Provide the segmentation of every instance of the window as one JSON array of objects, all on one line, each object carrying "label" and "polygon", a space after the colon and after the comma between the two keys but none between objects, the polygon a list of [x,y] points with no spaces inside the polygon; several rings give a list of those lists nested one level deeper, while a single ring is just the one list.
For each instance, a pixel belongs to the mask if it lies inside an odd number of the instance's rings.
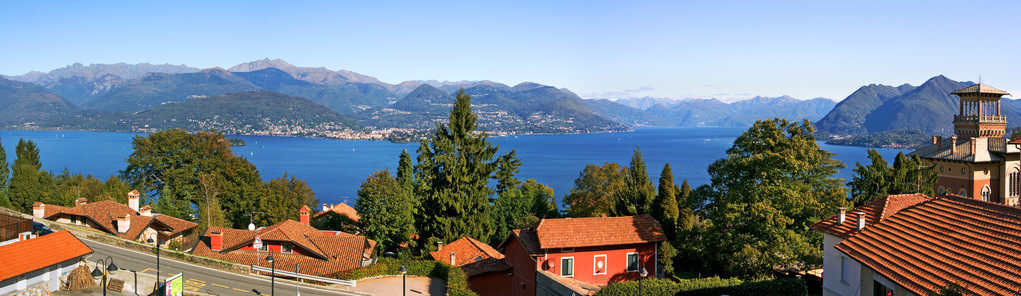
[{"label": "window", "polygon": [[940,185],[938,193],[942,196],[942,195],[946,194],[947,191],[945,187],[941,186]]},{"label": "window", "polygon": [[845,284],[849,283],[850,271],[850,265],[849,258],[845,256],[841,256],[841,282]]},{"label": "window", "polygon": [[288,243],[285,243],[281,244],[281,253],[292,253],[292,245]]},{"label": "window", "polygon": [[967,193],[966,189],[962,188],[961,188],[959,192],[959,195],[965,197],[967,197]]},{"label": "window", "polygon": [[637,272],[638,270],[639,258],[638,253],[628,253],[627,256],[627,270],[625,271],[632,272]]},{"label": "window", "polygon": [[607,274],[606,257],[606,255],[595,255],[594,258],[594,274],[597,275],[603,275]]},{"label": "window", "polygon": [[873,286],[874,286],[874,290],[873,295],[876,296],[884,296],[893,295],[894,290],[890,288],[877,281],[874,281]]},{"label": "window", "polygon": [[572,257],[565,257],[561,258],[561,276],[566,277],[573,277],[574,273],[574,258]]},{"label": "window", "polygon": [[988,202],[990,201],[989,197],[991,192],[991,190],[989,186],[987,185],[983,187],[981,191],[982,200]]},{"label": "window", "polygon": [[264,242],[263,243],[259,249],[258,247],[258,251],[268,252],[268,243]]},{"label": "window", "polygon": [[1008,175],[1008,190],[1009,196],[1013,197],[1016,196],[1021,195],[1021,180],[1018,179],[1021,175],[1016,167]]}]

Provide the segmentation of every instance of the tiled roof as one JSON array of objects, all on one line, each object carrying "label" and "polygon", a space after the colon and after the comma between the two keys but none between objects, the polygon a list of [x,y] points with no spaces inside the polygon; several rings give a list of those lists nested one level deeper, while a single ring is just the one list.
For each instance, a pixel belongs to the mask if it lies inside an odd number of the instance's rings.
[{"label": "tiled roof", "polygon": [[511,238],[514,238],[520,242],[527,253],[531,255],[540,255],[541,251],[538,240],[536,234],[534,230],[522,229],[514,229],[501,243],[498,247],[500,249],[504,249],[506,244],[511,241]]},{"label": "tiled roof", "polygon": [[921,202],[905,209],[837,244],[836,249],[917,295],[922,295],[952,283],[960,285],[976,295],[1011,295],[1021,289],[1021,240],[1021,209],[952,195],[946,195]]},{"label": "tiled roof", "polygon": [[331,207],[324,211],[319,212],[313,215],[313,217],[318,217],[322,215],[327,213],[332,212],[345,215],[354,221],[359,223],[360,218],[357,211],[353,208],[345,203],[339,203]]},{"label": "tiled roof", "polygon": [[[281,269],[293,271],[293,263],[300,263],[300,272],[315,275],[330,275],[337,272],[356,268],[361,266],[362,259],[370,259],[374,253],[375,242],[364,237],[347,234],[330,234],[322,232],[305,224],[291,220],[286,220],[271,226],[256,230],[247,230],[223,228],[214,226],[207,230],[193,252],[198,255],[245,264],[257,264],[267,266],[263,260],[266,254],[262,253],[261,257],[257,257],[256,252],[238,249],[251,245],[257,235],[264,241],[278,241],[291,243],[316,255],[312,257],[298,254],[287,254],[273,253],[274,258],[278,258],[277,267]],[[222,232],[223,248],[220,252],[211,251],[209,245],[209,236],[214,231]],[[286,264],[289,268],[280,268]]]},{"label": "tiled roof", "polygon": [[949,160],[967,162],[1001,162],[1005,160],[1002,156],[996,153],[989,152],[1000,152],[1005,150],[1003,141],[995,138],[976,138],[976,145],[974,152],[969,139],[958,139],[955,144],[957,149],[951,149],[951,138],[944,138],[940,148],[937,144],[931,144],[910,153],[916,154],[923,158]]},{"label": "tiled roof", "polygon": [[[63,214],[83,216],[91,220],[100,227],[102,231],[114,234],[120,237],[128,239],[137,239],[147,226],[149,228],[154,220],[159,222],[159,226],[164,226],[170,229],[170,232],[174,235],[193,228],[198,224],[196,223],[173,217],[164,215],[158,215],[154,217],[144,216],[133,210],[126,205],[109,200],[103,200],[67,208],[49,204],[45,204],[46,212],[43,217],[50,218],[57,214]],[[121,233],[117,233],[117,223],[116,218],[125,216],[130,216],[130,223],[128,231]],[[50,214],[50,207],[61,208],[61,212]]]},{"label": "tiled roof", "polygon": [[994,94],[1005,95],[1011,95],[1005,91],[983,84],[979,83],[953,92],[951,94],[959,95],[963,94],[980,93]]},{"label": "tiled roof", "polygon": [[[499,271],[505,271],[513,268],[503,260],[504,255],[486,244],[469,237],[463,237],[444,246],[442,250],[429,253],[435,260],[456,266],[460,266],[469,277],[482,274]],[[450,253],[455,252],[455,263],[450,262]]]},{"label": "tiled roof", "polygon": [[54,215],[58,214],[70,208],[61,206],[57,205],[49,204],[44,204],[40,202],[36,202],[33,207],[40,205],[44,205],[44,210],[43,219],[47,219]]},{"label": "tiled roof", "polygon": [[649,215],[641,215],[637,216],[578,218],[550,219],[543,219],[536,229],[539,245],[542,249],[618,245],[665,241],[666,237],[661,224]]},{"label": "tiled roof", "polygon": [[2,246],[0,248],[0,282],[26,273],[89,254],[93,251],[68,231],[64,230],[35,238]]},{"label": "tiled roof", "polygon": [[854,234],[857,230],[858,212],[865,213],[866,228],[876,224],[890,217],[903,209],[924,201],[931,198],[922,194],[902,194],[900,195],[889,195],[875,200],[858,207],[850,210],[845,213],[845,223],[839,223],[839,214],[820,221],[812,225],[811,228],[821,232],[831,234],[845,239]]},{"label": "tiled roof", "polygon": [[538,271],[566,287],[570,289],[577,295],[593,295],[600,290],[600,287],[578,280],[574,278],[566,278],[551,272],[547,271]]}]

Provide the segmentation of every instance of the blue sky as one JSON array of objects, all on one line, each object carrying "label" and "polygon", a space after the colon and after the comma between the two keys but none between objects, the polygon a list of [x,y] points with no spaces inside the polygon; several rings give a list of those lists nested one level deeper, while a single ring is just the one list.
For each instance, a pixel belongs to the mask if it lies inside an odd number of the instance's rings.
[{"label": "blue sky", "polygon": [[917,85],[940,73],[954,80],[978,80],[1013,93],[1021,93],[1021,56],[1019,48],[1021,3],[1009,1],[954,2],[946,1],[661,1],[509,1],[501,4],[488,1],[443,2],[427,1],[208,1],[21,1],[0,3],[0,74],[17,75],[33,70],[47,71],[75,63],[171,63],[203,68],[230,66],[263,58],[279,58],[296,65],[351,70],[392,84],[408,80],[491,80],[511,85],[527,81],[567,88],[586,98],[642,97],[742,99],[757,95],[772,96],[789,95],[802,99],[824,97],[841,100],[860,86],[873,83]]}]

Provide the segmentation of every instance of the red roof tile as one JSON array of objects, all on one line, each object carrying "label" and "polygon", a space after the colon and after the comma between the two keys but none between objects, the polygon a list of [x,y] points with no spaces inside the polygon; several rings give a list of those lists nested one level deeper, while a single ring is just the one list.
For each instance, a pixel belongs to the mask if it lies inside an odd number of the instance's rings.
[{"label": "red roof tile", "polygon": [[857,221],[858,217],[857,212],[865,213],[866,228],[880,222],[906,208],[930,199],[927,195],[914,194],[889,195],[875,200],[853,209],[845,213],[845,223],[839,223],[839,214],[820,221],[812,225],[811,228],[821,232],[831,234],[842,238],[846,238],[854,234],[857,230]]},{"label": "red roof tile", "polygon": [[340,203],[333,206],[324,211],[319,212],[313,215],[313,217],[318,217],[322,215],[327,213],[332,212],[340,214],[345,215],[352,220],[359,223],[360,218],[356,210],[350,206],[344,203]]},{"label": "red roof tile", "polygon": [[647,214],[637,216],[551,219],[543,219],[536,229],[539,245],[542,249],[618,245],[642,243],[665,241],[667,239],[660,223]]},{"label": "red roof tile", "polygon": [[1021,209],[957,196],[948,195],[924,201],[888,217],[881,222],[871,226],[837,244],[836,249],[917,295],[922,295],[951,283],[959,284],[976,295],[1009,295],[1021,290],[1021,240]]},{"label": "red roof tile", "polygon": [[5,245],[0,247],[0,281],[43,268],[92,253],[93,251],[68,231],[64,230],[32,239]]},{"label": "red roof tile", "polygon": [[[199,224],[174,217],[164,215],[144,216],[126,205],[109,200],[104,200],[68,208],[46,204],[44,218],[55,219],[61,214],[81,216],[85,217],[99,226],[99,230],[116,235],[120,237],[133,240],[138,238],[145,228],[153,226],[153,221],[158,221],[157,226],[166,228],[174,235],[193,228]],[[117,217],[130,216],[129,229],[124,233],[117,233]],[[60,211],[51,214],[51,209]]]},{"label": "red roof tile", "polygon": [[[486,244],[469,237],[463,237],[444,246],[442,250],[429,253],[435,260],[461,267],[469,277],[477,275],[500,271],[505,271],[513,268],[503,260],[504,255]],[[455,263],[450,263],[450,252],[455,253]]]}]

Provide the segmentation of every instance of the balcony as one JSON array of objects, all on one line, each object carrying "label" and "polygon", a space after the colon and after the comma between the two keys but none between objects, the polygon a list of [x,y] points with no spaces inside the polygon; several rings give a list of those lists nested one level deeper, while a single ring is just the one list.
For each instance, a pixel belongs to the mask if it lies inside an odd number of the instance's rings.
[{"label": "balcony", "polygon": [[1000,115],[954,115],[954,123],[973,123],[996,124],[1006,124],[1007,122],[1006,116]]}]

